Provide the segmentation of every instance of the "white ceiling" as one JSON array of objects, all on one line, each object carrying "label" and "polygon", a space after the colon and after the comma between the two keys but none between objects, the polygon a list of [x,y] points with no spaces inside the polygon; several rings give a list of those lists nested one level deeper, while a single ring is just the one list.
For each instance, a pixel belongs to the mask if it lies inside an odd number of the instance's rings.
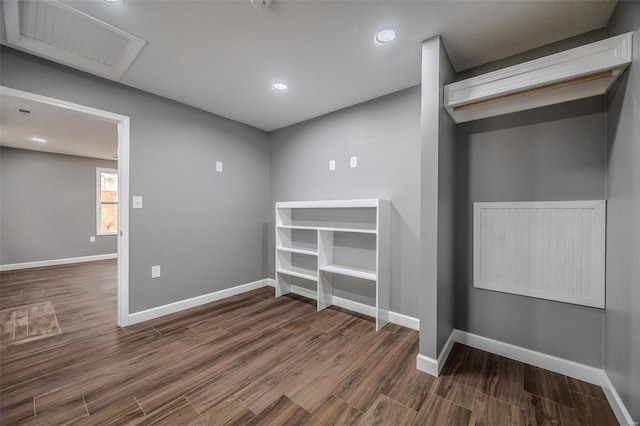
[{"label": "white ceiling", "polygon": [[[218,1],[155,1],[125,0],[122,4],[112,5],[100,0],[64,0],[64,3],[148,41],[127,71],[116,81],[172,99],[269,131],[416,85],[420,83],[421,41],[440,34],[456,70],[460,71],[605,26],[615,7],[616,1],[537,1],[527,0],[493,1],[295,1],[275,0],[264,12],[254,9],[248,0]],[[376,31],[386,27],[396,28],[399,37],[390,45],[378,45],[373,41]],[[290,85],[286,94],[271,90],[271,83],[280,80]]]},{"label": "white ceiling", "polygon": [[[0,97],[0,146],[104,159],[109,160],[115,160],[117,156],[118,137],[116,124],[77,112],[62,108],[3,94]],[[46,139],[44,143],[31,141],[32,137]],[[20,113],[19,109],[29,110],[30,114]]]}]

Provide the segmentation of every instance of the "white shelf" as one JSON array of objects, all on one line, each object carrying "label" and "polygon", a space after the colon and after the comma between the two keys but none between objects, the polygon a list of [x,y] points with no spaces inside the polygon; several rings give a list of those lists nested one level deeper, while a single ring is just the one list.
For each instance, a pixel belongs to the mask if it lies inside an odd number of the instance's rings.
[{"label": "white shelf", "polygon": [[377,279],[377,275],[375,271],[371,271],[363,269],[343,266],[335,265],[327,265],[319,268],[320,271],[328,272],[336,274],[342,275],[373,281],[375,282]]},{"label": "white shelf", "polygon": [[459,123],[595,96],[605,94],[632,61],[632,33],[627,33],[576,48],[471,78],[446,85],[444,91],[444,106],[453,120]]},{"label": "white shelf", "polygon": [[276,208],[293,208],[297,209],[310,208],[363,208],[370,207],[377,208],[380,199],[359,199],[357,200],[334,200],[312,201],[303,201],[281,202],[276,203]]},{"label": "white shelf", "polygon": [[339,232],[354,233],[358,233],[375,234],[378,232],[374,229],[375,230],[360,228],[352,228],[330,227],[324,227],[302,226],[278,225],[277,228],[282,229],[289,229],[310,230],[317,231],[317,230],[324,231]]},{"label": "white shelf", "polygon": [[290,247],[277,247],[277,250],[287,252],[300,254],[312,256],[318,256],[318,251],[316,250],[302,248]]},{"label": "white shelf", "polygon": [[[334,304],[334,280],[338,275],[366,280],[375,286],[375,306],[370,307],[376,318],[376,330],[380,330],[388,321],[390,305],[390,252],[389,221],[390,204],[388,200],[373,199],[352,200],[280,202],[275,204],[276,245],[276,297],[298,290],[290,277],[298,277],[317,282],[316,288],[304,290],[316,295],[318,311]],[[352,302],[346,299],[335,298],[343,306]],[[360,266],[368,269],[338,265],[342,263]],[[353,285],[352,281],[344,280],[339,285]],[[362,304],[352,301],[356,307]]]},{"label": "white shelf", "polygon": [[276,272],[284,274],[295,277],[306,279],[312,281],[317,281],[318,279],[317,275],[313,275],[313,271],[310,271],[305,269],[294,267],[288,267],[286,268],[278,268]]}]

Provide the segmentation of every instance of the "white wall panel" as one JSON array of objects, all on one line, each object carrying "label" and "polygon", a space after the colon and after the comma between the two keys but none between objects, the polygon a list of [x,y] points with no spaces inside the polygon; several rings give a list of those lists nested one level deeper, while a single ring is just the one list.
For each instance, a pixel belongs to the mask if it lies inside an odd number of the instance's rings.
[{"label": "white wall panel", "polygon": [[563,202],[474,202],[474,287],[601,308],[605,307],[605,220],[606,202],[601,200]]}]

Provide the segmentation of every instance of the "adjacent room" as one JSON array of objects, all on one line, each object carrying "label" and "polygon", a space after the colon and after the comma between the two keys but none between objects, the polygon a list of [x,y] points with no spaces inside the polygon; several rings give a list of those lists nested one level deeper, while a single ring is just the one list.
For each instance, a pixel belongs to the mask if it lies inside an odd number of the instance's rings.
[{"label": "adjacent room", "polygon": [[336,425],[637,425],[640,415],[640,2],[631,0],[383,1],[1,0],[0,15],[0,423],[5,424]]}]

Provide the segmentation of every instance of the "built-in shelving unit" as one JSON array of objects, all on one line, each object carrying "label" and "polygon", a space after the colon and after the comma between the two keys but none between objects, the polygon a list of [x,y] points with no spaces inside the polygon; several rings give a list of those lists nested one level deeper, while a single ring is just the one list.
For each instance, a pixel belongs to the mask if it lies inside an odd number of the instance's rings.
[{"label": "built-in shelving unit", "polygon": [[380,199],[286,202],[276,202],[276,297],[295,291],[297,285],[295,279],[305,280],[304,289],[315,291],[318,311],[333,305],[334,281],[337,277],[349,277],[369,282],[375,291],[376,330],[380,329],[388,322],[390,297],[389,240],[389,201]]},{"label": "built-in shelving unit", "polygon": [[444,86],[444,106],[454,121],[460,123],[594,96],[605,94],[632,61],[632,33],[627,33],[576,48],[457,82]]}]

